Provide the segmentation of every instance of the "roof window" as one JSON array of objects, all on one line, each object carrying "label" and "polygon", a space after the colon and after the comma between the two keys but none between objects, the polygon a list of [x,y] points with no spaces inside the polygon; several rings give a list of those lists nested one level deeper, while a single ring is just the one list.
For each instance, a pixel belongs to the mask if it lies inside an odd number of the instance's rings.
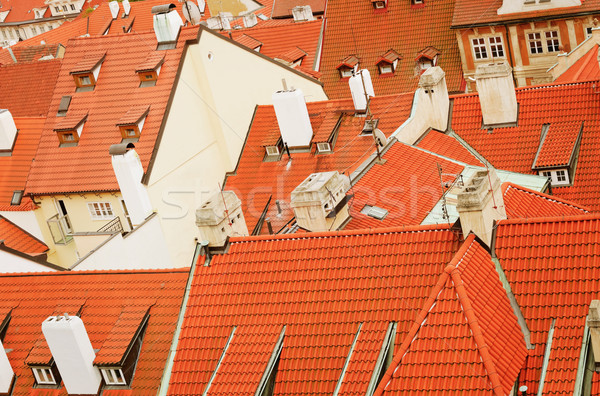
[{"label": "roof window", "polygon": [[140,81],[140,87],[147,87],[156,85],[157,79],[164,61],[164,55],[160,53],[153,52],[148,55],[145,61],[141,64],[137,66],[136,71],[139,77]]},{"label": "roof window", "polygon": [[127,142],[131,143],[139,140],[144,124],[150,108],[148,105],[142,105],[140,106],[134,106],[129,109],[116,125],[119,129],[123,140],[122,143]]},{"label": "roof window", "polygon": [[75,92],[93,91],[96,84],[101,66],[101,65],[105,58],[105,53],[101,53],[97,54],[91,54],[85,57],[72,69],[70,73],[73,77],[77,88]]},{"label": "roof window", "polygon": [[388,210],[378,207],[377,206],[365,205],[361,211],[361,213],[379,220],[383,220],[388,214]]},{"label": "roof window", "polygon": [[59,139],[60,145],[62,147],[76,146],[79,140],[84,124],[87,119],[87,114],[82,115],[81,114],[75,115],[68,116],[63,119],[55,126],[54,131],[56,132]]},{"label": "roof window", "polygon": [[[266,138],[263,143],[263,147],[265,147],[265,156],[263,160],[265,162],[269,162],[278,161],[281,157],[283,150],[283,142],[277,131],[272,134],[272,136]],[[277,136],[274,134],[277,133]]]},{"label": "roof window", "polygon": [[331,146],[329,142],[324,142],[320,143],[317,143],[317,154],[328,154],[332,152],[332,150]]},{"label": "roof window", "polygon": [[348,78],[352,76],[358,69],[359,64],[359,60],[355,55],[350,55],[342,60],[342,62],[336,67],[338,70],[342,78]]},{"label": "roof window", "polygon": [[384,54],[377,59],[376,64],[378,67],[381,76],[382,75],[392,74],[395,72],[397,64],[400,58],[399,54],[393,50],[389,50]]},{"label": "roof window", "polygon": [[369,135],[374,133],[373,132],[377,127],[379,119],[371,118],[366,120],[365,121],[361,134],[365,135]]},{"label": "roof window", "polygon": [[17,190],[13,192],[13,194],[10,205],[16,206],[21,204],[24,193],[24,191],[22,190]]},{"label": "roof window", "polygon": [[315,19],[310,5],[306,5],[302,6],[297,6],[292,9],[292,13],[294,21],[298,22],[299,21],[311,21]]},{"label": "roof window", "polygon": [[61,379],[60,374],[54,362],[51,366],[30,366],[36,381],[36,385],[45,387],[49,386],[54,387],[61,383]]},{"label": "roof window", "polygon": [[415,59],[417,66],[417,71],[422,74],[427,69],[437,65],[437,61],[440,54],[440,51],[439,51],[433,47],[429,46],[424,49],[418,53]]},{"label": "roof window", "polygon": [[424,0],[411,0],[411,8],[420,8],[424,6]]},{"label": "roof window", "polygon": [[58,110],[57,115],[57,117],[62,117],[66,116],[72,97],[70,96],[63,96],[60,101]]},{"label": "roof window", "polygon": [[375,10],[378,11],[385,11],[387,8],[387,0],[371,0],[372,5]]}]

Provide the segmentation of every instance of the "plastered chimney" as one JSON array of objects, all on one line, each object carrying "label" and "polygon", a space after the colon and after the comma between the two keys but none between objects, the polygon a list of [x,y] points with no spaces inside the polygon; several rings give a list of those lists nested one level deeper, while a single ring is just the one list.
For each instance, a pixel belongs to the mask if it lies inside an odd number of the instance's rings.
[{"label": "plastered chimney", "polygon": [[346,193],[350,187],[350,181],[348,176],[343,175],[336,171],[313,173],[299,185],[291,194],[291,207],[293,208],[297,224],[303,228],[314,232],[336,230],[350,218],[347,202]]},{"label": "plastered chimney", "polygon": [[15,140],[17,133],[17,129],[12,116],[8,109],[0,109],[0,150],[12,150]]},{"label": "plastered chimney", "polygon": [[364,112],[367,108],[367,96],[374,97],[375,95],[371,78],[370,73],[367,69],[360,70],[349,79],[349,85],[355,109],[358,112]]},{"label": "plastered chimney", "polygon": [[448,91],[445,78],[445,73],[441,68],[436,66],[427,69],[421,76],[419,81],[420,95],[418,105],[419,107],[424,106],[426,110],[418,112],[419,116],[423,116],[427,115],[429,119],[429,127],[442,131],[447,129],[449,106],[449,100]]},{"label": "plastered chimney", "polygon": [[111,13],[112,19],[116,19],[118,17],[120,6],[119,8],[119,3],[116,1],[110,1],[109,4],[109,8]]},{"label": "plastered chimney", "polygon": [[11,366],[4,348],[2,343],[0,340],[0,394],[8,394],[12,385],[14,377],[14,372]]},{"label": "plastered chimney", "polygon": [[484,125],[512,124],[516,123],[518,110],[514,82],[512,75],[512,69],[505,60],[502,62],[486,64],[477,66],[475,77],[483,118]]},{"label": "plastered chimney", "polygon": [[123,0],[122,3],[123,8],[124,12],[124,13],[127,17],[130,13],[131,7],[128,0]]},{"label": "plastered chimney", "polygon": [[457,211],[458,211],[463,234],[466,237],[471,231],[489,246],[491,245],[493,227],[495,221],[507,218],[501,190],[501,183],[496,174],[495,169],[491,169],[476,172],[458,195]]},{"label": "plastered chimney", "polygon": [[590,332],[590,342],[593,352],[594,365],[594,369],[596,372],[600,372],[600,300],[592,300],[590,304],[589,311],[587,319],[587,324],[589,328]]},{"label": "plastered chimney", "polygon": [[176,41],[181,27],[183,26],[183,22],[180,16],[177,12],[174,4],[164,4],[166,5],[154,6],[152,9],[154,30],[158,43],[167,43]]},{"label": "plastered chimney", "polygon": [[249,235],[244,216],[241,207],[241,202],[234,192],[230,191],[216,192],[196,210],[196,223],[204,240],[209,241],[209,246],[214,247],[222,247],[229,236],[247,236]]},{"label": "plastered chimney", "polygon": [[79,395],[97,394],[101,384],[101,375],[99,369],[93,365],[95,354],[82,320],[78,317],[65,314],[65,316],[51,316],[42,323],[42,331],[68,393]]},{"label": "plastered chimney", "polygon": [[121,193],[127,207],[131,221],[135,227],[144,222],[146,218],[152,214],[153,208],[145,185],[141,182],[144,172],[141,162],[139,157],[133,148],[127,148],[127,144],[118,144],[110,147],[109,152],[112,158],[112,165],[119,187]]},{"label": "plastered chimney", "polygon": [[313,132],[303,92],[299,89],[283,91],[275,92],[272,96],[273,104],[278,124],[283,142],[291,148],[300,147],[308,147],[312,141]]}]

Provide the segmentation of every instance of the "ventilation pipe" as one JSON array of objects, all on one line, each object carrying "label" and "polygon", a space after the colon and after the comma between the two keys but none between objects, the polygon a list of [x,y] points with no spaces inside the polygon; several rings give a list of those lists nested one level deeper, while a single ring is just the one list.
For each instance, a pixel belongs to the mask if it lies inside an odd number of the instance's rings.
[{"label": "ventilation pipe", "polygon": [[15,140],[17,133],[17,129],[12,116],[8,109],[0,109],[0,150],[12,150]]},{"label": "ventilation pipe", "polygon": [[140,158],[133,148],[133,144],[117,144],[110,147],[109,152],[112,158],[112,165],[119,187],[121,193],[130,216],[131,222],[135,227],[143,223],[147,217],[153,213],[153,208],[145,185],[141,182],[144,172]]},{"label": "ventilation pipe", "polygon": [[475,75],[477,89],[479,96],[484,125],[512,124],[516,123],[518,110],[514,82],[512,75],[512,69],[506,61],[501,62],[481,65],[477,67]]},{"label": "ventilation pipe", "polygon": [[14,377],[14,372],[11,366],[9,361],[5,350],[1,341],[0,342],[0,394],[8,394],[10,390]]},{"label": "ventilation pipe", "polygon": [[175,42],[178,36],[181,26],[183,26],[183,22],[180,16],[177,12],[175,4],[165,4],[167,5],[154,6],[152,9],[154,30],[158,43],[164,43]]},{"label": "ventilation pipe", "polygon": [[119,3],[116,1],[110,1],[108,5],[111,13],[112,19],[114,19],[118,18],[119,10]]},{"label": "ventilation pipe", "polygon": [[299,89],[291,89],[293,90],[280,91],[276,92],[272,95],[272,99],[283,143],[284,142],[289,148],[302,147],[309,147],[312,139],[313,132],[303,92]]},{"label": "ventilation pipe", "polygon": [[367,109],[368,101],[367,97],[373,97],[375,96],[370,73],[366,68],[359,71],[349,79],[349,85],[355,109],[358,112],[365,112]]},{"label": "ventilation pipe", "polygon": [[66,314],[62,316],[51,316],[42,323],[42,331],[67,390],[68,394],[87,395],[98,394],[101,383],[101,374],[97,367],[93,365],[95,354],[82,320],[78,317]]}]

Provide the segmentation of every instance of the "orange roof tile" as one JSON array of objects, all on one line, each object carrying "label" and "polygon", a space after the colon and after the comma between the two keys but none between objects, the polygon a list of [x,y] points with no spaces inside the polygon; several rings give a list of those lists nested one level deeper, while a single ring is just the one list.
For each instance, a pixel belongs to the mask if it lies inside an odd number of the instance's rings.
[{"label": "orange roof tile", "polygon": [[594,80],[600,79],[600,68],[598,60],[598,53],[600,46],[596,44],[584,55],[558,77],[555,81],[557,83],[564,83],[581,81]]},{"label": "orange roof tile", "polygon": [[[39,60],[41,57],[48,56],[56,57],[59,49],[59,44],[53,43],[55,44],[28,45],[18,46],[12,46],[11,49],[13,55],[17,61],[17,63],[30,62]],[[10,64],[15,63],[8,49],[0,49],[0,64]]]},{"label": "orange roof tile", "polygon": [[327,0],[274,0],[272,11],[271,18],[288,18],[292,17],[292,9],[297,6],[303,6],[307,5],[311,7],[313,14],[323,14],[325,11],[327,3]]},{"label": "orange roof tile", "polygon": [[[0,66],[0,108],[8,109],[14,117],[46,117],[62,62],[62,60],[55,60],[41,61],[13,64]],[[33,79],[36,84],[31,84]]]},{"label": "orange roof tile", "polygon": [[9,210],[31,210],[35,207],[29,198],[23,197],[20,205],[10,206],[14,191],[21,191],[25,189],[26,182],[38,145],[45,119],[43,118],[27,118],[15,117],[14,119],[18,132],[13,150],[10,156],[0,156],[0,211]]},{"label": "orange roof tile", "polygon": [[290,49],[283,53],[276,56],[275,57],[276,59],[280,59],[287,62],[291,63],[295,62],[308,55],[305,51],[298,47],[295,47]]},{"label": "orange roof tile", "polygon": [[537,17],[547,19],[548,16],[565,16],[580,13],[589,13],[600,10],[600,0],[582,0],[580,6],[549,9],[527,12],[498,15],[497,10],[502,6],[503,0],[480,0],[475,2],[468,0],[456,0],[452,23],[452,27],[468,27],[486,25],[495,22],[503,22],[529,20],[533,19]]},{"label": "orange roof tile", "polygon": [[150,105],[136,105],[138,106],[133,106],[129,108],[125,114],[120,118],[116,124],[117,126],[124,125],[129,125],[137,123],[145,116],[147,115],[150,109]]},{"label": "orange roof tile", "polygon": [[48,247],[42,242],[29,233],[0,215],[0,241],[4,241],[4,245],[12,249],[31,256],[38,256],[48,251]]},{"label": "orange roof tile", "polygon": [[[34,395],[32,387],[34,380],[32,372],[25,362],[36,342],[42,336],[41,323],[50,315],[67,312],[73,315],[77,313],[63,310],[69,305],[75,310],[82,305],[81,314],[93,348],[100,349],[124,308],[147,304],[148,299],[155,299],[158,291],[161,301],[150,308],[148,323],[131,388],[137,394],[147,394],[156,393],[160,383],[176,324],[188,275],[187,270],[106,271],[82,272],[58,272],[50,274],[21,274],[0,277],[0,293],[4,296],[9,296],[14,305],[3,345],[12,351],[7,356],[18,379],[13,395]],[[66,389],[51,390],[57,395],[67,395]]]},{"label": "orange roof tile", "polygon": [[477,94],[459,95],[454,97],[452,120],[452,129],[457,134],[494,166],[499,169],[529,174],[534,173],[532,167],[541,140],[544,124],[557,125],[564,123],[584,123],[576,169],[571,186],[553,188],[553,194],[559,197],[588,207],[594,211],[600,210],[600,165],[597,160],[598,153],[600,149],[600,138],[597,133],[600,129],[597,100],[597,81],[568,84],[552,84],[530,87],[516,88],[516,94],[519,105],[518,126],[495,129],[491,132],[481,129],[482,121],[481,110]]},{"label": "orange roof tile", "polygon": [[377,59],[376,63],[377,65],[383,62],[392,64],[395,61],[400,58],[400,56],[397,52],[393,50],[389,50],[384,54]]},{"label": "orange roof tile", "polygon": [[164,62],[164,54],[160,53],[150,53],[144,61],[136,67],[136,72],[149,71],[154,70]]},{"label": "orange roof tile", "polygon": [[76,74],[80,73],[91,72],[97,66],[104,61],[106,55],[106,51],[100,51],[96,53],[91,52],[86,53],[84,57],[74,66],[70,70],[70,74]]},{"label": "orange roof tile", "polygon": [[[397,142],[381,157],[388,162],[382,165],[374,165],[353,187],[350,192],[354,194],[350,212],[352,218],[344,229],[376,228],[403,225],[417,225],[421,223],[442,196],[443,191],[437,165],[442,165],[445,174],[443,178],[445,182],[452,183],[456,177],[447,174],[459,175],[462,171],[463,166],[404,144]],[[376,206],[388,211],[387,216],[382,220],[376,219],[360,212],[367,205]]]},{"label": "orange roof tile", "polygon": [[573,158],[577,141],[581,134],[583,127],[583,122],[577,122],[558,123],[549,125],[548,129],[543,136],[535,159],[532,168],[535,169],[559,166],[568,166]]},{"label": "orange roof tile", "polygon": [[72,130],[78,127],[82,123],[86,122],[89,113],[70,113],[65,117],[61,117],[56,123],[53,130],[56,131],[67,131]]},{"label": "orange roof tile", "polygon": [[[386,95],[413,90],[418,86],[419,74],[416,70],[415,56],[426,46],[433,46],[441,52],[437,63],[445,72],[449,92],[463,91],[463,83],[460,55],[455,33],[450,30],[450,26],[455,0],[443,0],[425,1],[424,7],[413,8],[410,1],[389,1],[386,12],[376,13],[370,1],[360,0],[328,1],[326,17],[326,24],[320,68],[325,91],[331,99],[351,96],[347,80],[342,78],[336,68],[344,58],[355,54],[360,60],[359,67],[368,69],[372,77],[375,95]],[[393,75],[380,76],[376,63],[379,57],[391,48],[395,49],[402,58],[398,63]]]},{"label": "orange roof tile", "polygon": [[[35,14],[30,11],[34,8],[44,8],[49,7],[45,4],[45,0],[2,0],[2,4],[0,6],[0,12],[10,11],[4,20],[4,23],[29,21],[35,19]],[[51,13],[48,8],[42,17],[46,18],[51,17]]]},{"label": "orange roof tile", "polygon": [[480,166],[484,166],[484,164],[455,138],[446,134],[431,130],[417,143],[417,146],[440,155],[463,162],[469,165]]},{"label": "orange roof tile", "polygon": [[[340,124],[336,141],[331,154],[317,155],[313,146],[311,152],[293,153],[291,161],[285,152],[279,161],[263,162],[265,151],[263,147],[266,137],[276,141],[274,132],[279,130],[273,106],[258,106],[247,140],[239,161],[235,174],[228,177],[224,189],[236,191],[241,201],[248,230],[252,233],[266,207],[268,212],[266,217],[270,217],[274,230],[278,231],[293,218],[293,211],[289,206],[291,192],[311,173],[337,170],[349,174],[365,161],[375,150],[372,135],[361,135],[365,117],[355,117],[352,99],[306,103],[314,131],[322,137],[327,134],[326,130],[320,130],[320,125],[329,125],[332,129],[337,124],[329,121],[344,112],[348,112]],[[371,100],[371,110],[379,120],[378,128],[389,136],[409,117],[413,98],[412,92],[406,94],[376,97]],[[278,214],[275,199],[280,202],[282,213]],[[268,229],[264,224],[264,233]]]},{"label": "orange roof tile", "polygon": [[588,209],[574,203],[546,194],[542,193],[511,183],[502,183],[503,197],[508,218],[529,218],[542,217],[563,216],[582,215],[588,213]]},{"label": "orange roof tile", "polygon": [[[139,87],[139,79],[135,72],[140,60],[146,59],[151,54],[156,53],[156,39],[153,32],[102,36],[71,40],[63,62],[38,151],[28,180],[27,191],[36,194],[59,192],[118,190],[118,186],[112,168],[108,151],[110,145],[121,142],[121,133],[116,125],[127,108],[139,106],[151,106],[140,138],[135,147],[145,169],[148,165],[172,90],[186,41],[196,39],[198,32],[197,26],[182,29],[176,49],[159,52],[166,57],[155,87]],[[72,99],[66,118],[73,114],[88,114],[77,147],[59,147],[55,129],[60,126],[65,118],[56,116],[59,104],[63,95],[71,95]],[[106,51],[106,57],[101,67],[94,92],[75,92],[75,84],[70,73],[89,53],[96,54],[100,51]],[[123,103],[127,103],[127,107],[123,109]]]},{"label": "orange roof tile", "polygon": [[340,62],[341,63],[336,66],[336,70],[342,67],[354,68],[359,62],[359,58],[354,55],[349,55]]},{"label": "orange roof tile", "polygon": [[[531,332],[531,343],[536,346],[530,353],[526,368],[521,375],[529,389],[528,394],[537,394],[544,352],[552,319],[556,320],[543,391],[546,395],[573,394],[586,318],[591,300],[600,298],[600,280],[597,275],[597,264],[600,253],[600,215],[591,215],[550,218],[505,220],[497,223],[495,251]],[[594,389],[598,389],[599,375],[594,373]]]},{"label": "orange roof tile", "polygon": [[263,45],[262,41],[257,40],[250,36],[246,34],[244,34],[233,39],[240,44],[245,46],[251,49],[255,49]]}]

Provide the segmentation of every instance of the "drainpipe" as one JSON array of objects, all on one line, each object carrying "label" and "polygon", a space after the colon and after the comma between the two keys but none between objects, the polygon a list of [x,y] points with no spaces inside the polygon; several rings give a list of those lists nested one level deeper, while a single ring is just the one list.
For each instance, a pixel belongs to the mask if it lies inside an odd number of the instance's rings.
[{"label": "drainpipe", "polygon": [[510,39],[509,30],[508,25],[504,24],[505,30],[505,34],[507,45],[507,47],[510,63],[513,69],[512,76],[513,74],[513,79],[515,87],[518,87],[514,72],[514,67],[516,66],[514,63],[512,52],[512,45]]}]

